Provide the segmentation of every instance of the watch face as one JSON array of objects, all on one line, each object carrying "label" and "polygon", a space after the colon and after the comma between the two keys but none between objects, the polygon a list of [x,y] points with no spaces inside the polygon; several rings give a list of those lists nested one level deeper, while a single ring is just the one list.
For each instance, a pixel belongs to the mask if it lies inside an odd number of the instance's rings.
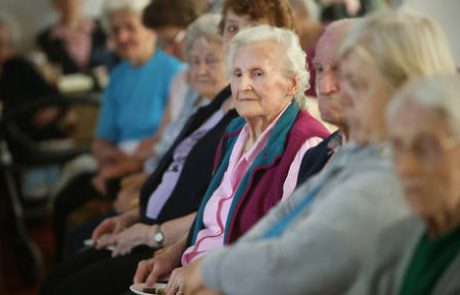
[{"label": "watch face", "polygon": [[154,237],[156,242],[160,243],[163,242],[164,238],[163,234],[162,232],[158,232],[156,233],[155,233]]}]

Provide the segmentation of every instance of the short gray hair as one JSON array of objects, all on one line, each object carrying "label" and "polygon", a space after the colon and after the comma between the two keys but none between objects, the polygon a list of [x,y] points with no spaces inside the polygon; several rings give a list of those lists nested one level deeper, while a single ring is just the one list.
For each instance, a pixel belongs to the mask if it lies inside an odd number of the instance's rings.
[{"label": "short gray hair", "polygon": [[455,132],[456,136],[460,136],[460,101],[459,97],[460,89],[460,75],[455,74],[447,75],[428,76],[421,79],[414,80],[406,85],[398,92],[390,103],[387,109],[387,124],[391,125],[394,120],[397,113],[406,102],[414,102],[422,106],[428,107],[440,113],[446,119],[449,124],[451,131]]},{"label": "short gray hair", "polygon": [[143,10],[147,7],[151,0],[105,0],[103,4],[102,17],[102,23],[106,31],[110,33],[110,24],[109,20],[112,13],[116,11],[128,11],[133,12],[140,13],[142,19],[142,14]]},{"label": "short gray hair", "polygon": [[236,52],[239,48],[254,44],[266,42],[274,42],[279,48],[279,58],[282,59],[283,71],[289,77],[293,77],[297,80],[298,89],[294,96],[295,100],[300,107],[303,107],[305,103],[305,91],[309,89],[309,79],[308,66],[306,62],[306,54],[302,49],[297,35],[289,29],[274,27],[267,25],[263,25],[242,30],[232,39],[226,59],[226,67],[227,77],[231,77],[232,67]]},{"label": "short gray hair", "polygon": [[201,16],[189,25],[186,32],[185,43],[185,52],[188,60],[190,60],[190,56],[192,47],[194,43],[198,40],[203,39],[207,42],[215,42],[222,43],[222,37],[220,33],[219,24],[222,18],[221,14],[213,13],[206,13]]}]

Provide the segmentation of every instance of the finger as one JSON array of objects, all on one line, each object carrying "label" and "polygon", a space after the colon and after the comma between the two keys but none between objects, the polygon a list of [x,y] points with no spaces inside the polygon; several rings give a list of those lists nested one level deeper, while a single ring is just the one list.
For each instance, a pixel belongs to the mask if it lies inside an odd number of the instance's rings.
[{"label": "finger", "polygon": [[149,260],[143,260],[138,263],[137,269],[133,279],[134,283],[143,283],[146,279],[147,277],[150,273],[152,269],[153,263],[153,261]]},{"label": "finger", "polygon": [[152,270],[148,276],[145,283],[147,287],[152,287],[158,282],[159,278],[162,274],[159,270],[159,268],[157,264],[154,264],[152,268]]},{"label": "finger", "polygon": [[96,248],[99,249],[105,248],[112,245],[116,245],[117,240],[117,236],[116,235],[108,234],[104,234],[106,235],[102,235],[97,241],[96,244]]},{"label": "finger", "polygon": [[100,238],[100,236],[106,232],[107,232],[110,227],[110,225],[109,227],[110,221],[106,219],[96,227],[92,234],[92,238],[95,242],[96,241]]}]

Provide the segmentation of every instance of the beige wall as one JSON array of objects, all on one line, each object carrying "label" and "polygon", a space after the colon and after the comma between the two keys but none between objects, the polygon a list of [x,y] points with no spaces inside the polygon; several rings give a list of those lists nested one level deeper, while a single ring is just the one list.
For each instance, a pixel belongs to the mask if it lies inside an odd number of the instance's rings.
[{"label": "beige wall", "polygon": [[460,68],[460,32],[459,34],[460,26],[460,0],[405,0],[403,6],[412,8],[416,10],[430,15],[437,20],[446,34],[457,65]]}]

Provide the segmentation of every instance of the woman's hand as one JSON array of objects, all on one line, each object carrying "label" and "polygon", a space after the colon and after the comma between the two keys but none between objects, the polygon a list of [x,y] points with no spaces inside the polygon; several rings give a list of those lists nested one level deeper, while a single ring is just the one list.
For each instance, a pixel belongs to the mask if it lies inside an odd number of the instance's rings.
[{"label": "woman's hand", "polygon": [[92,234],[92,239],[95,243],[97,250],[114,244],[113,235],[118,233],[135,223],[138,219],[137,210],[133,210],[121,215],[113,217],[107,218],[96,227]]},{"label": "woman's hand", "polygon": [[138,223],[129,228],[125,229],[116,236],[115,249],[112,253],[113,258],[114,257],[130,253],[133,248],[140,245],[147,245],[151,247],[155,247],[156,243],[154,239],[154,233],[156,232],[158,225],[149,226],[149,225]]},{"label": "woman's hand", "polygon": [[165,288],[165,294],[168,295],[184,294],[186,277],[187,277],[188,273],[188,266],[183,266],[185,267],[181,267],[177,268],[172,272],[166,287]]},{"label": "woman's hand", "polygon": [[186,244],[187,237],[185,234],[182,239],[168,247],[164,249],[161,253],[150,259],[141,261],[138,265],[136,273],[134,277],[134,283],[141,283],[145,282],[146,287],[153,287],[155,283],[159,282],[161,278],[162,279],[166,278],[174,269],[176,267],[180,265],[180,260]]},{"label": "woman's hand", "polygon": [[203,262],[204,258],[200,258],[189,264],[189,267],[188,274],[185,280],[185,286],[184,288],[185,294],[198,294],[198,293],[206,288],[203,283],[201,273],[201,269]]}]

